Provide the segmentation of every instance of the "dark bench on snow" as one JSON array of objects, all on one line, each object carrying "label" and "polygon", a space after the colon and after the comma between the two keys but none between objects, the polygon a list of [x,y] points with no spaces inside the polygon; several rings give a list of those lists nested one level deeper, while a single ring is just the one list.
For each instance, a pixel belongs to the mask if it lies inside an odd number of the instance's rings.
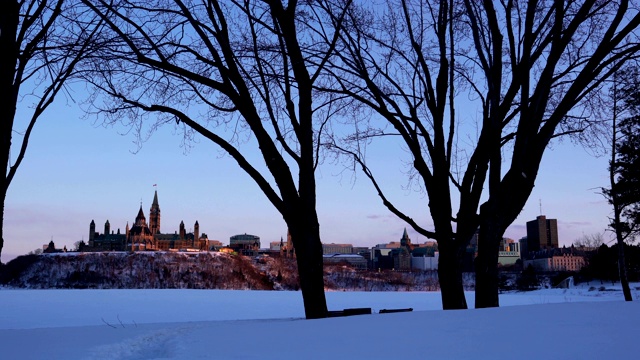
[{"label": "dark bench on snow", "polygon": [[372,314],[372,312],[371,308],[349,308],[347,309],[335,311],[328,311],[328,317],[337,317],[350,316],[357,315]]},{"label": "dark bench on snow", "polygon": [[414,310],[411,308],[402,308],[400,309],[382,309],[378,312],[381,314],[390,313],[407,312],[410,312]]}]

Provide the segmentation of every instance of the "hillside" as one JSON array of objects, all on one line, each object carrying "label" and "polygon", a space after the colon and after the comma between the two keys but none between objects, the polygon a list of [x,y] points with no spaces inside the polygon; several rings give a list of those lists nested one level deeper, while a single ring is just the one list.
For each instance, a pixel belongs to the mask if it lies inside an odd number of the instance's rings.
[{"label": "hillside", "polygon": [[69,253],[21,256],[4,266],[0,278],[3,284],[12,287],[38,289],[58,288],[131,289],[244,289],[269,290],[293,290],[297,288],[297,280],[294,263],[272,259],[259,265],[247,257],[218,253],[137,252],[133,253],[121,252],[105,252],[101,253]]},{"label": "hillside", "polygon": [[[253,258],[223,253],[149,252],[104,252],[100,253],[65,253],[21,256],[3,266],[0,271],[0,284],[15,288],[44,289],[175,289],[298,290],[297,268],[294,260],[264,256]],[[325,270],[325,289],[330,290],[373,291],[438,291],[439,286],[436,272],[418,272],[408,273],[388,271],[357,271],[346,265],[326,265]],[[466,280],[468,290],[473,287],[473,279]]]}]

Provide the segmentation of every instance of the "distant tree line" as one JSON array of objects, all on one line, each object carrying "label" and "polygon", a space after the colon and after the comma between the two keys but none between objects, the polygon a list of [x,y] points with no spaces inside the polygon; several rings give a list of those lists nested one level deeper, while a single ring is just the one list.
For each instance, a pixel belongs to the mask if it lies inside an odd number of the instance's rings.
[{"label": "distant tree line", "polygon": [[[589,256],[587,264],[580,274],[583,280],[587,280],[596,279],[606,281],[612,281],[616,282],[620,281],[620,274],[618,264],[619,252],[618,243],[611,246],[603,244]],[[627,244],[624,244],[626,274],[629,281],[634,282],[640,281],[640,246]]]}]

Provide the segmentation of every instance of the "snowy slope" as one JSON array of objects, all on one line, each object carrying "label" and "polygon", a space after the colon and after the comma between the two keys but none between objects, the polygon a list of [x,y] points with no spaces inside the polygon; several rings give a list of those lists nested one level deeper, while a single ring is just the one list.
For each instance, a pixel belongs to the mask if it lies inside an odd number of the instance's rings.
[{"label": "snowy slope", "polygon": [[[189,359],[200,358],[223,359],[401,359],[425,358],[434,359],[570,359],[634,358],[638,356],[636,342],[640,320],[640,306],[637,302],[625,303],[619,291],[590,291],[585,287],[567,290],[545,290],[500,295],[502,305],[523,305],[490,309],[440,312],[440,294],[436,292],[328,292],[327,297],[330,308],[371,307],[376,311],[385,308],[414,308],[414,313],[379,314],[304,321],[300,292],[192,290],[0,290],[0,359]],[[468,299],[472,304],[472,293],[467,293]],[[637,287],[634,296],[638,299]]]}]

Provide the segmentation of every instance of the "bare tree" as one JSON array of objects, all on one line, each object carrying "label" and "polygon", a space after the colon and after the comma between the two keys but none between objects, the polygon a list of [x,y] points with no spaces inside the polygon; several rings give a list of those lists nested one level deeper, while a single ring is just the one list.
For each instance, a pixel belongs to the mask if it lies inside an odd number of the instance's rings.
[{"label": "bare tree", "polygon": [[600,247],[604,243],[603,234],[601,233],[594,233],[590,234],[585,234],[579,238],[575,240],[573,244],[575,247],[584,248],[595,250]]},{"label": "bare tree", "polygon": [[[497,265],[499,244],[506,229],[522,210],[533,188],[543,154],[552,139],[564,135],[578,136],[591,128],[589,99],[608,77],[628,60],[636,57],[640,47],[634,32],[640,23],[637,7],[627,1],[470,1],[427,1],[389,0],[383,12],[353,5],[349,13],[347,31],[342,34],[338,56],[331,67],[338,85],[326,90],[350,96],[382,117],[388,125],[368,127],[358,123],[359,131],[350,138],[356,145],[346,146],[339,140],[330,145],[352,155],[374,185],[386,206],[420,233],[437,240],[441,252],[439,270],[444,308],[466,308],[460,280],[460,257],[479,225],[478,254],[476,261],[476,307],[499,306]],[[399,137],[410,153],[410,164],[428,196],[428,204],[435,231],[430,231],[395,206],[387,196],[363,157],[363,143],[387,135]],[[478,109],[476,127],[463,126],[457,115],[461,107],[472,111],[475,105]],[[482,194],[488,199],[479,206]],[[453,206],[457,201],[458,209],[454,214]]]},{"label": "bare tree", "polygon": [[[0,196],[2,203],[2,217],[0,221],[0,254],[4,244],[3,230],[4,220],[4,208],[7,191],[25,156],[31,134],[36,123],[68,82],[74,75],[78,62],[90,52],[93,45],[92,38],[101,26],[95,17],[89,16],[72,1],[56,0],[8,0],[0,2],[0,47],[2,51],[0,58],[0,88],[4,101],[0,111],[0,121],[2,128],[0,139],[0,161],[5,169],[5,176],[0,181]],[[26,120],[26,124],[15,118],[18,116]]]},{"label": "bare tree", "polygon": [[[335,109],[331,98],[314,94],[313,85],[322,80],[321,70],[334,47],[337,27],[326,27],[323,17],[332,2],[265,1],[147,0],[93,1],[85,0],[87,4],[108,23],[117,41],[87,65],[93,74],[89,79],[98,91],[93,103],[109,122],[129,119],[131,125],[139,129],[149,120],[148,126],[154,128],[164,123],[175,123],[187,133],[195,131],[219,146],[252,178],[283,218],[290,232],[296,253],[301,289],[307,318],[326,318],[327,312],[323,281],[322,250],[316,206],[316,188],[315,171],[320,161],[320,143],[329,127],[328,121]],[[259,150],[262,160],[250,160],[251,150]],[[106,96],[105,104],[97,103]]]},{"label": "bare tree", "polygon": [[613,105],[611,117],[611,133],[609,171],[609,188],[604,188],[603,193],[613,208],[613,217],[609,226],[614,230],[618,251],[618,270],[625,301],[633,301],[628,280],[625,251],[626,243],[639,231],[640,223],[638,223],[640,202],[640,179],[638,175],[640,162],[640,137],[637,133],[640,129],[640,117],[636,116],[638,104],[637,85],[638,75],[632,68],[616,73],[612,82],[611,98]]},{"label": "bare tree", "polygon": [[[487,160],[482,160],[482,153],[471,157],[463,182],[452,181],[455,170],[454,160],[456,149],[454,144],[457,128],[455,121],[455,70],[457,37],[454,26],[455,7],[451,1],[398,1],[390,0],[384,8],[371,9],[364,3],[350,9],[344,31],[341,35],[339,49],[330,69],[335,78],[335,85],[325,91],[348,95],[362,107],[371,109],[387,122],[389,129],[376,123],[357,123],[358,131],[346,139],[334,139],[328,146],[350,155],[374,186],[384,205],[393,213],[408,223],[421,235],[437,240],[440,254],[438,270],[444,309],[461,309],[467,307],[462,280],[461,259],[469,240],[477,228],[476,212],[482,188],[484,172],[477,168],[486,167]],[[435,231],[420,223],[394,204],[367,163],[365,153],[368,142],[379,137],[399,137],[408,149],[413,173],[428,196],[428,206]],[[456,217],[453,212],[452,191],[458,190],[461,200]]]},{"label": "bare tree", "polygon": [[480,207],[480,228],[476,266],[476,307],[498,306],[497,269],[498,247],[504,232],[522,210],[533,189],[542,157],[551,140],[556,137],[584,132],[591,126],[589,101],[592,95],[627,61],[637,57],[640,46],[635,32],[640,24],[640,17],[637,6],[629,1],[530,1],[523,3],[516,1],[503,2],[501,8],[496,9],[491,1],[485,1],[481,4],[465,0],[465,5],[471,24],[476,53],[486,82],[485,121],[495,130],[496,144],[510,142],[512,147],[508,167],[503,170],[503,154],[497,146],[492,150],[488,180],[489,199]]}]

